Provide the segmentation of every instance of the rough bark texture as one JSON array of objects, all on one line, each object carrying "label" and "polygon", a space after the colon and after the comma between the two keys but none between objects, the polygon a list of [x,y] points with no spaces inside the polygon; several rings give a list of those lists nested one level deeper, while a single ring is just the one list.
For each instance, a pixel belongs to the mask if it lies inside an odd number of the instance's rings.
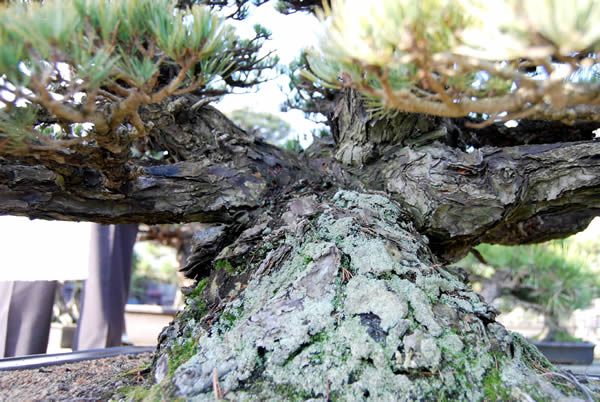
[{"label": "rough bark texture", "polygon": [[545,126],[532,125],[528,136],[507,136],[503,142],[489,140],[468,129],[459,121],[401,114],[389,119],[372,120],[357,96],[348,91],[334,110],[333,139],[320,139],[301,156],[272,147],[247,135],[210,106],[193,110],[184,97],[140,111],[151,134],[136,144],[142,150],[169,152],[161,162],[139,156],[120,166],[109,153],[104,170],[100,152],[88,143],[79,155],[65,149],[32,157],[5,156],[0,158],[0,214],[26,215],[35,218],[122,223],[205,222],[192,238],[193,250],[183,271],[199,283],[188,290],[187,309],[162,333],[154,367],[156,383],[149,397],[221,398],[224,392],[236,399],[340,399],[409,400],[422,399],[515,400],[581,398],[597,387],[553,372],[554,368],[530,345],[495,322],[495,312],[466,286],[466,275],[445,267],[481,241],[511,244],[535,242],[580,231],[600,209],[600,143],[591,140],[589,125],[571,127],[567,137],[577,142],[560,142],[555,122],[545,136],[533,135]]},{"label": "rough bark texture", "polygon": [[[510,245],[532,243],[565,237],[584,229],[593,217],[600,214],[600,198],[597,193],[600,183],[600,141],[580,139],[593,138],[593,126],[581,125],[579,129],[565,126],[565,137],[558,139],[556,123],[550,123],[547,133],[543,125],[523,122],[523,126],[532,128],[527,136],[502,136],[507,127],[499,127],[496,135],[504,141],[503,147],[488,145],[468,151],[464,146],[466,137],[474,140],[466,145],[477,145],[483,142],[453,121],[424,115],[400,114],[390,119],[370,120],[357,94],[349,93],[339,108],[335,156],[343,164],[357,166],[352,172],[361,179],[366,188],[384,191],[407,208],[419,231],[429,236],[435,253],[449,262],[463,256],[480,241]],[[454,146],[458,141],[463,147]]]},{"label": "rough bark texture", "polygon": [[[157,383],[150,392],[196,400],[212,400],[224,395],[231,400],[363,400],[557,400],[585,398],[585,392],[569,381],[554,378],[552,366],[520,336],[508,332],[494,320],[496,312],[466,285],[462,274],[439,264],[427,246],[427,239],[417,232],[396,203],[380,195],[341,191],[333,197],[307,196],[293,200],[280,220],[275,216],[248,230],[261,234],[262,239],[252,244],[254,258],[240,263],[221,258],[216,270],[189,295],[185,310],[172,325],[163,331],[155,360],[154,377]],[[246,244],[247,235],[242,235],[233,245]],[[597,390],[593,384],[585,384],[587,393]]]},{"label": "rough bark texture", "polygon": [[[597,195],[600,182],[600,141],[591,140],[593,127],[588,124],[565,128],[565,138],[578,141],[545,143],[559,140],[557,123],[549,123],[547,133],[543,125],[524,122],[516,131],[530,128],[529,135],[512,136],[503,134],[507,127],[499,127],[497,133],[505,142],[486,140],[492,133],[478,134],[464,127],[463,122],[411,114],[400,114],[392,118],[374,120],[366,112],[358,95],[349,91],[340,100],[335,112],[334,141],[319,141],[303,157],[273,147],[249,136],[212,107],[191,110],[185,97],[145,108],[140,115],[154,127],[143,146],[168,152],[168,158],[161,162],[135,159],[119,169],[127,171],[120,183],[109,180],[119,175],[101,170],[97,160],[90,167],[68,150],[55,152],[52,157],[0,159],[0,214],[26,215],[33,218],[91,220],[104,223],[146,222],[153,223],[194,221],[246,225],[258,216],[268,201],[294,189],[335,186],[354,189],[384,191],[405,207],[420,232],[429,236],[434,253],[448,261],[456,260],[481,241],[505,244],[524,244],[562,237],[581,231],[600,210],[600,199]],[[488,144],[467,153],[464,145]]]},{"label": "rough bark texture", "polygon": [[435,144],[417,149],[405,148],[397,152],[393,161],[378,163],[388,193],[408,207],[419,229],[431,237],[433,248],[450,261],[465,254],[477,238],[484,242],[507,244],[523,244],[564,237],[584,229],[600,210],[600,199],[596,190],[600,184],[600,142],[578,142],[580,143],[528,145],[505,148],[484,148],[468,153],[440,144]]},{"label": "rough bark texture", "polygon": [[134,159],[122,168],[128,172],[117,187],[107,179],[107,173],[101,169],[85,166],[85,159],[76,162],[71,158],[60,159],[73,151],[65,150],[54,153],[51,158],[36,160],[32,158],[0,158],[0,214],[25,215],[32,218],[94,221],[102,223],[120,223],[215,222],[248,221],[248,214],[263,206],[281,190],[311,182],[328,183],[317,171],[311,170],[296,156],[248,136],[214,108],[205,107],[197,111],[190,111],[184,97],[168,103],[147,108],[141,115],[154,125],[147,147],[169,151],[168,163]]}]

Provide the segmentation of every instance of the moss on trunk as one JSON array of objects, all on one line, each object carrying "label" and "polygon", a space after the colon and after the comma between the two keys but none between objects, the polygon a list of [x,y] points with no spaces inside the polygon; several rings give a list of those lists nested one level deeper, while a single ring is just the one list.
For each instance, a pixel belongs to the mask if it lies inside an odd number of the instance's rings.
[{"label": "moss on trunk", "polygon": [[340,191],[332,199],[302,198],[294,200],[283,218],[273,217],[261,231],[260,258],[249,260],[232,270],[215,270],[200,291],[190,293],[186,309],[162,335],[154,369],[155,387],[185,399],[215,400],[215,389],[220,387],[229,399],[249,400],[433,400],[540,400],[585,397],[580,388],[558,377],[543,375],[555,369],[537,350],[518,335],[510,333],[495,321],[496,312],[468,287],[462,274],[437,263],[427,246],[427,239],[418,234],[395,203],[380,195]]}]

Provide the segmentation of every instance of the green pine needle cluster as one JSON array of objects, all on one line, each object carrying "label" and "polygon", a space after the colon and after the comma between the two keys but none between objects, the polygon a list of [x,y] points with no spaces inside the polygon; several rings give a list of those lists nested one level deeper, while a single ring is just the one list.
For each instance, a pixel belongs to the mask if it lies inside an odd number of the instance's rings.
[{"label": "green pine needle cluster", "polygon": [[494,272],[499,270],[509,272],[513,278],[521,278],[519,284],[513,289],[506,289],[507,294],[511,296],[513,303],[525,302],[529,306],[536,306],[547,315],[561,319],[567,318],[574,310],[589,307],[593,299],[600,294],[600,284],[587,261],[577,249],[578,245],[567,240],[559,240],[540,244],[516,246],[507,246],[483,244],[476,248],[485,258],[490,265],[482,264],[471,255],[457,263],[476,275],[490,278]]},{"label": "green pine needle cluster", "polygon": [[[474,114],[491,116],[490,121],[524,118],[550,119],[570,121],[577,117],[578,111],[572,109],[580,105],[597,106],[600,86],[587,86],[567,80],[569,76],[597,64],[600,41],[600,30],[596,23],[600,15],[600,3],[590,0],[565,1],[555,0],[505,0],[499,1],[471,0],[381,0],[362,2],[347,0],[333,0],[319,15],[325,27],[317,47],[309,51],[308,60],[310,68],[302,74],[307,78],[329,88],[354,88],[364,93],[375,111],[399,110],[451,117],[460,117]],[[585,119],[600,120],[600,114],[591,113],[586,109]]]},{"label": "green pine needle cluster", "polygon": [[[2,41],[2,51],[0,59],[0,70],[13,85],[26,85],[31,75],[47,73],[54,63],[66,63],[74,74],[73,79],[83,80],[81,89],[94,89],[106,79],[132,78],[140,82],[148,81],[156,71],[159,64],[159,57],[163,55],[180,64],[193,60],[205,60],[222,54],[234,37],[231,27],[225,25],[223,19],[210,11],[207,7],[195,6],[187,10],[177,10],[171,0],[146,1],[142,0],[78,0],[66,1],[52,0],[39,4],[15,4],[0,10],[0,37]],[[207,73],[218,74],[223,70],[215,70]]]},{"label": "green pine needle cluster", "polygon": [[[226,81],[234,77],[235,83],[242,83],[255,69],[264,67],[256,59],[260,43],[268,34],[262,32],[256,47],[240,48],[238,43],[243,43],[223,18],[207,6],[197,5],[183,9],[176,7],[176,2],[169,0],[49,0],[42,2],[13,2],[6,6],[0,6],[0,106],[3,111],[0,117],[0,141],[10,141],[0,151],[24,147],[36,133],[32,125],[22,127],[18,111],[26,104],[39,105],[56,118],[56,122],[80,123],[91,122],[94,126],[93,135],[109,136],[103,143],[113,145],[115,129],[127,118],[135,127],[137,136],[145,134],[145,128],[137,113],[142,104],[156,103],[171,95],[179,95],[193,91],[197,93],[223,94],[229,91]],[[110,150],[116,152],[127,148],[121,145]],[[243,68],[243,77],[238,74],[238,67]],[[101,107],[106,103],[113,104],[111,108]],[[246,60],[255,60],[254,64],[248,64]]]}]

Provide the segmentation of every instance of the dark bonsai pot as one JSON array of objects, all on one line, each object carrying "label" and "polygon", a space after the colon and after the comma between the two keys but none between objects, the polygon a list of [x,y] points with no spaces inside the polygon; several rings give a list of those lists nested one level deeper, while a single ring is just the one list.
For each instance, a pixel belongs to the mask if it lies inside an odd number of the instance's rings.
[{"label": "dark bonsai pot", "polygon": [[542,354],[547,357],[550,362],[558,364],[579,364],[583,365],[592,364],[594,357],[594,352],[595,344],[584,342],[560,342],[538,341],[531,342],[539,349]]}]

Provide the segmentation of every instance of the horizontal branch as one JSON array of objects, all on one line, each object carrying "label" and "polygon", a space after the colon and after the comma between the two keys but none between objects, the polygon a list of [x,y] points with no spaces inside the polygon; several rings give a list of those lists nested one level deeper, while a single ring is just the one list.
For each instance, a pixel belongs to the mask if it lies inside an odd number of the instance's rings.
[{"label": "horizontal branch", "polygon": [[191,221],[230,220],[236,209],[255,208],[259,206],[268,187],[266,182],[254,176],[249,170],[228,168],[224,165],[203,166],[202,162],[185,162],[153,168],[141,168],[141,174],[125,185],[126,191],[115,192],[97,184],[103,180],[100,173],[83,169],[80,173],[81,183],[62,188],[60,184],[62,178],[48,168],[36,166],[17,165],[0,161],[0,214],[28,216],[32,218],[55,220],[79,220],[106,223],[161,223]]},{"label": "horizontal branch", "polygon": [[[312,182],[321,183],[322,173],[311,168],[294,154],[249,137],[213,108],[208,107],[192,112],[182,106],[185,110],[169,112],[164,108],[155,111],[145,110],[143,116],[156,123],[150,137],[158,142],[171,138],[169,143],[162,143],[178,161],[162,163],[134,160],[112,167],[106,160],[107,172],[99,164],[71,163],[66,158],[61,165],[56,160],[42,159],[15,159],[0,158],[0,215],[20,215],[43,219],[93,221],[103,223],[162,223],[195,221],[200,222],[231,222],[275,199],[277,192],[296,185],[305,186]],[[109,169],[123,169],[123,174],[107,176]],[[173,116],[184,116],[183,123],[177,123]],[[189,152],[177,152],[182,146]],[[122,181],[114,183],[115,178]]]},{"label": "horizontal branch", "polygon": [[600,143],[593,140],[596,124],[578,123],[572,126],[553,121],[520,121],[518,127],[511,128],[496,124],[477,130],[465,128],[465,119],[448,119],[425,115],[403,113],[387,118],[375,118],[366,111],[362,99],[353,91],[346,91],[337,104],[338,115],[332,128],[335,143],[331,152],[346,170],[362,181],[363,187],[386,192],[403,204],[421,232],[428,236],[436,253],[449,260],[460,258],[481,241],[510,245],[533,243],[567,236],[584,229],[593,217],[600,214]]},{"label": "horizontal branch", "polygon": [[428,235],[434,248],[444,250],[445,258],[452,259],[464,255],[470,247],[482,241],[504,244],[517,244],[537,242],[569,235],[584,229],[593,216],[600,214],[600,142],[596,141],[518,146],[502,148],[486,147],[468,153],[438,143],[415,149],[403,148],[385,161],[378,161],[365,170],[363,177],[371,182],[380,181],[385,190],[408,209],[422,232]]}]

